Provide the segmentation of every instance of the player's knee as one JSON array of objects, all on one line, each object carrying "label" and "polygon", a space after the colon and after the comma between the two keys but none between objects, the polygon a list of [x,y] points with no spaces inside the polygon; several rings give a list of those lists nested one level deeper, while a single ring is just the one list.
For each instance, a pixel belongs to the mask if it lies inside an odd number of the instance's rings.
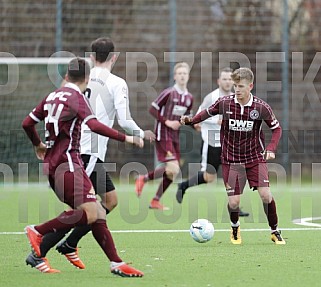
[{"label": "player's knee", "polygon": [[230,208],[233,209],[237,209],[239,206],[240,202],[239,198],[229,197],[228,203]]},{"label": "player's knee", "polygon": [[268,204],[272,201],[272,195],[269,193],[265,193],[267,194],[261,194],[261,198],[263,203]]},{"label": "player's knee", "polygon": [[180,171],[179,165],[177,164],[169,164],[166,168],[165,172],[167,177],[172,180],[174,180],[176,178]]},{"label": "player's knee", "polygon": [[87,217],[87,223],[90,224],[94,223],[98,218],[98,213],[95,209],[95,211],[86,211]]},{"label": "player's knee", "polygon": [[98,218],[98,206],[96,202],[89,202],[84,204],[83,204],[81,208],[86,212],[87,219],[87,223],[90,224],[94,223]]},{"label": "player's knee", "polygon": [[272,200],[272,195],[269,188],[267,187],[268,188],[264,187],[266,188],[259,188],[259,192],[262,202],[266,204],[270,203]]}]

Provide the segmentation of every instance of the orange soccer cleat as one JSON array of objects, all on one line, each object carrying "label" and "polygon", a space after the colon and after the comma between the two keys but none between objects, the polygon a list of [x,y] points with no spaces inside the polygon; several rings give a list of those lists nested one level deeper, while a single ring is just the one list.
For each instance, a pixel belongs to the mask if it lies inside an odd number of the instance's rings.
[{"label": "orange soccer cleat", "polygon": [[67,260],[74,266],[80,269],[85,269],[85,265],[79,257],[78,254],[78,248],[69,247],[66,241],[65,241],[61,243],[56,247],[56,249],[57,251],[66,257]]},{"label": "orange soccer cleat", "polygon": [[29,240],[31,246],[35,253],[38,257],[41,257],[40,245],[43,237],[34,227],[34,225],[30,225],[25,227],[25,232]]},{"label": "orange soccer cleat", "polygon": [[113,263],[115,262],[111,263],[111,273],[123,277],[143,277],[144,275],[144,273],[130,266],[123,262],[119,263]]},{"label": "orange soccer cleat", "polygon": [[149,208],[151,209],[155,209],[162,210],[164,211],[169,210],[169,208],[163,205],[158,201],[160,200],[153,199],[150,203]]},{"label": "orange soccer cleat", "polygon": [[135,191],[137,196],[140,197],[144,186],[145,184],[144,176],[139,176],[136,178],[135,185]]}]

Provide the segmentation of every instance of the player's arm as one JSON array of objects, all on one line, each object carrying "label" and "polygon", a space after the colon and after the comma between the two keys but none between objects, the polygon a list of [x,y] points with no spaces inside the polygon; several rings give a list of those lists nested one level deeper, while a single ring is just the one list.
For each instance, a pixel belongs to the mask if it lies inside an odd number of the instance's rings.
[{"label": "player's arm", "polygon": [[158,121],[164,124],[167,120],[167,118],[161,115],[160,110],[161,112],[161,107],[155,102],[154,101],[151,105],[150,110],[149,108],[149,113]]},{"label": "player's arm", "polygon": [[162,108],[166,103],[170,94],[169,90],[164,90],[151,105],[149,112],[155,119],[163,124],[168,127],[174,130],[178,130],[180,127],[180,122],[176,120],[175,121],[167,119],[167,118],[162,115],[161,114],[161,110]]},{"label": "player's arm", "polygon": [[197,114],[193,117],[186,116],[182,116],[180,122],[184,125],[192,125],[197,124],[205,120],[218,114],[219,114],[219,109],[220,101],[218,100],[208,108],[203,110]]},{"label": "player's arm", "polygon": [[267,115],[264,120],[270,129],[271,129],[272,135],[270,143],[267,146],[264,152],[264,156],[266,160],[273,159],[275,158],[275,153],[282,134],[282,129],[278,121],[275,116],[270,107],[268,107],[267,110]]},{"label": "player's arm", "polygon": [[271,129],[272,133],[271,141],[270,142],[266,148],[264,152],[264,156],[266,160],[273,159],[275,158],[275,153],[279,142],[282,134],[282,129],[280,125],[279,126],[273,129]]},{"label": "player's arm", "polygon": [[153,102],[149,110],[150,114],[158,121],[162,123],[166,126],[174,130],[178,130],[180,127],[180,122],[176,120],[170,120],[165,117],[161,115],[160,110],[161,110],[159,106]]},{"label": "player's arm", "polygon": [[38,133],[36,129],[35,130],[35,125],[39,122],[35,120],[29,115],[22,121],[22,126],[27,135],[32,143],[34,147],[36,155],[38,159],[43,160],[45,156],[46,152],[46,145],[42,142]]},{"label": "player's arm", "polygon": [[155,141],[155,135],[152,131],[148,130],[144,131],[140,128],[131,116],[131,113],[129,107],[129,101],[128,88],[126,82],[122,81],[118,86],[115,92],[116,94],[114,97],[114,103],[116,110],[118,123],[128,134],[132,135],[136,135],[142,138],[146,139],[150,141]]},{"label": "player's arm", "polygon": [[155,135],[151,130],[147,130],[143,131],[136,123],[132,118],[130,112],[129,108],[128,106],[123,108],[117,109],[117,117],[119,125],[129,134],[131,135],[135,135],[139,136],[139,137],[150,141],[154,141],[155,139]]},{"label": "player's arm", "polygon": [[142,148],[144,144],[142,139],[138,137],[134,136],[128,136],[120,132],[105,125],[100,122],[95,118],[92,118],[87,121],[86,122],[87,126],[94,132],[101,135],[123,142],[125,141],[129,143],[134,144]]},{"label": "player's arm", "polygon": [[182,116],[180,120],[180,123],[183,125],[194,125],[199,123],[207,119],[212,116],[208,113],[208,110],[204,110],[202,111],[194,116],[195,117],[186,116]]}]

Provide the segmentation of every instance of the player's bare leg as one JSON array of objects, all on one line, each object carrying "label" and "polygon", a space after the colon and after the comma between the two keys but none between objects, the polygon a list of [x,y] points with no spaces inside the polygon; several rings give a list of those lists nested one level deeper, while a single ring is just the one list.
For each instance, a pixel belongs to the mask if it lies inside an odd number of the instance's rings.
[{"label": "player's bare leg", "polygon": [[155,196],[154,197],[150,203],[150,208],[152,209],[165,210],[169,210],[169,208],[161,204],[159,201],[162,196],[173,181],[174,178],[178,175],[180,171],[179,164],[177,160],[172,161],[166,162],[165,171],[163,175],[163,179],[159,186]]},{"label": "player's bare leg", "polygon": [[135,192],[138,197],[140,197],[142,193],[145,183],[149,181],[150,180],[152,180],[160,178],[164,175],[165,170],[165,166],[161,166],[159,167],[145,175],[140,175],[136,178],[135,183]]},{"label": "player's bare leg", "polygon": [[176,194],[176,199],[178,203],[182,203],[186,190],[190,187],[203,184],[212,182],[216,178],[216,174],[211,174],[205,171],[199,171],[196,175],[190,178],[183,182],[178,184],[178,188]]}]

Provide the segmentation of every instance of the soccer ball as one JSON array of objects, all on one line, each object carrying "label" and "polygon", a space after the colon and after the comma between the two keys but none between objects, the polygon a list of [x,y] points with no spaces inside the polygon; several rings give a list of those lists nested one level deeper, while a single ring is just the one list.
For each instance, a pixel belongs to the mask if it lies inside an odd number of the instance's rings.
[{"label": "soccer ball", "polygon": [[204,243],[209,241],[213,238],[214,234],[214,227],[212,223],[209,220],[205,219],[198,219],[192,223],[190,227],[190,234],[193,239],[197,242],[200,243]]}]

